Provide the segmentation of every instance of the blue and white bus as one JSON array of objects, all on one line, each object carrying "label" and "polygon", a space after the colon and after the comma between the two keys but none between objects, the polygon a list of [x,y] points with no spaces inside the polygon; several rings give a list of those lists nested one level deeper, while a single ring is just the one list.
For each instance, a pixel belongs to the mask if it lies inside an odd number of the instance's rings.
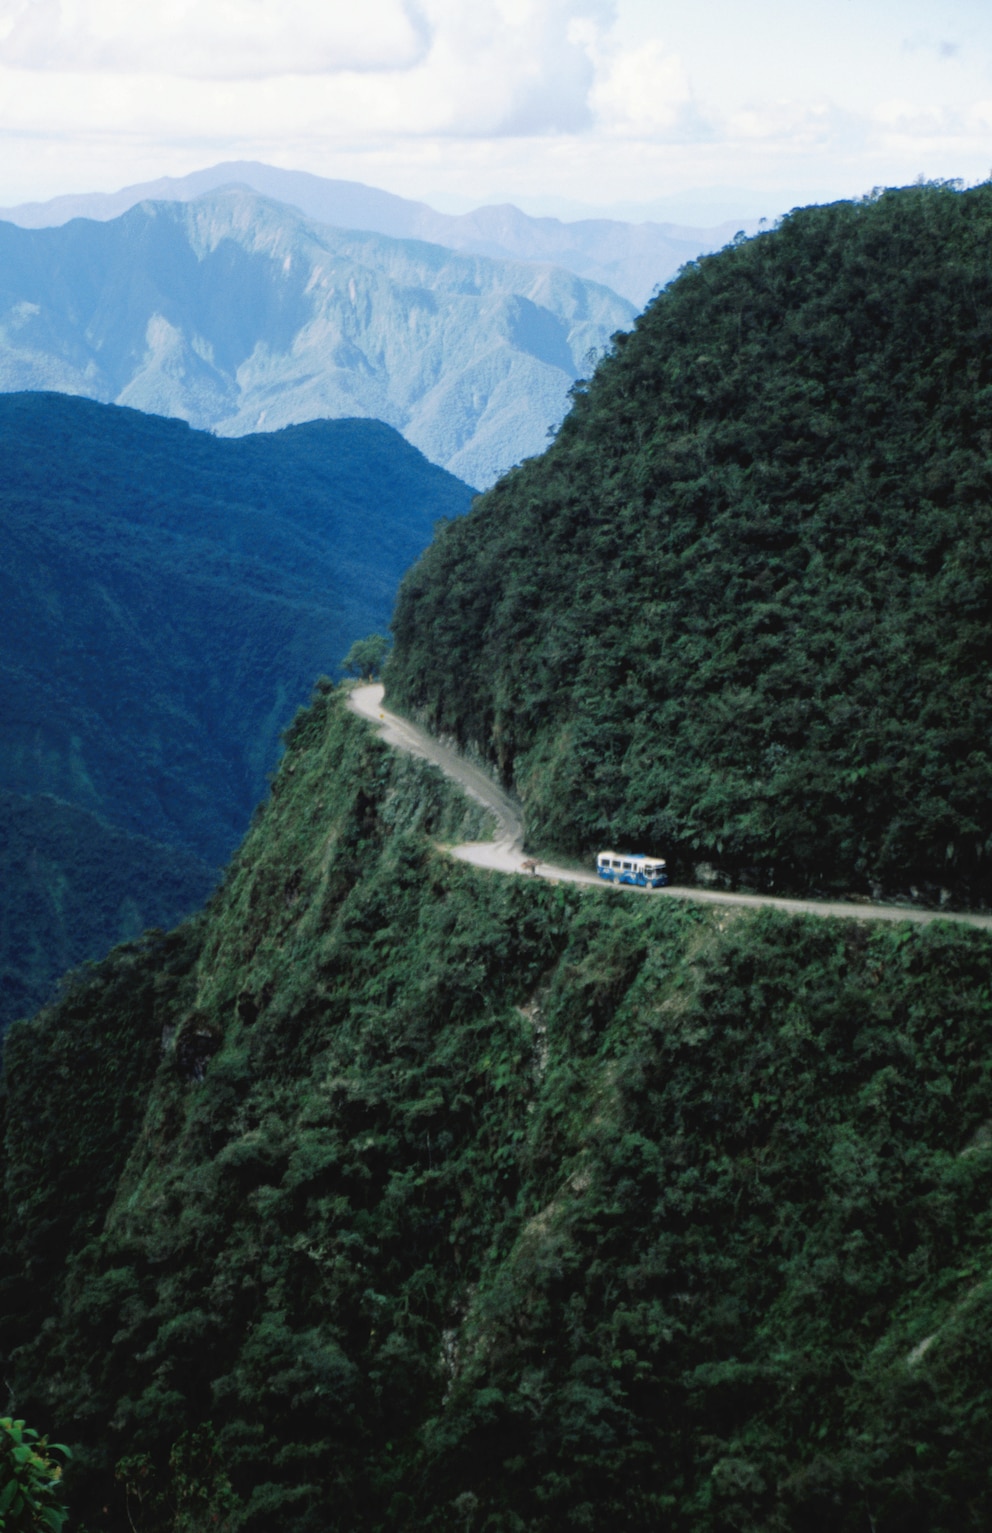
[{"label": "blue and white bus", "polygon": [[641,854],[622,854],[611,851],[601,851],[597,857],[597,872],[601,878],[622,884],[656,888],[667,884],[666,862],[662,859]]}]

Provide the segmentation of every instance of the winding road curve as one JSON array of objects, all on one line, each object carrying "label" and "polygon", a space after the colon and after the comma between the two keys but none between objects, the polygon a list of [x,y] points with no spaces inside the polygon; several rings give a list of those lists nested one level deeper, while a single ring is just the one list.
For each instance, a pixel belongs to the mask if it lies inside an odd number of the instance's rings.
[{"label": "winding road curve", "polygon": [[[520,807],[484,770],[416,725],[384,708],[384,688],[379,684],[358,686],[349,693],[348,705],[357,715],[372,721],[384,742],[434,763],[472,798],[491,812],[500,831],[493,842],[466,843],[449,849],[450,855],[477,866],[508,874],[524,874],[524,824]],[[711,891],[687,886],[670,886],[654,891],[606,884],[594,873],[537,861],[534,865],[535,875],[558,881],[592,885],[604,889],[686,900],[725,907],[737,906],[766,907],[791,913],[821,915],[873,921],[905,921],[924,925],[936,920],[949,920],[992,931],[992,915],[926,910],[905,906],[805,900]]]}]

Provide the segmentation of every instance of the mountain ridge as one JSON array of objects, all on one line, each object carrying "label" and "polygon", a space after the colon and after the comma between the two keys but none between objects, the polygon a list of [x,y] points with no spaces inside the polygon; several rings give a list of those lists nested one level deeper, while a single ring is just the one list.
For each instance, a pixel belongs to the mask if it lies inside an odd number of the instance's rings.
[{"label": "mountain ridge", "polygon": [[314,220],[343,228],[367,230],[399,238],[417,238],[458,250],[500,258],[551,262],[614,289],[639,308],[687,262],[728,242],[741,226],[750,234],[758,228],[756,220],[725,220],[712,227],[696,228],[684,223],[628,222],[605,216],[567,220],[530,216],[511,204],[487,205],[465,214],[443,214],[424,203],[357,183],[283,170],[256,162],[232,161],[179,177],[164,177],[110,193],[69,195],[0,209],[0,218],[31,228],[48,227],[78,217],[110,220],[145,200],[189,200],[210,191],[242,185],[295,207]]},{"label": "mountain ridge", "polygon": [[253,193],[227,191],[186,203],[142,204],[109,223],[78,220],[56,229],[26,230],[0,224],[0,389],[53,388],[185,419],[228,436],[328,417],[369,416],[398,428],[431,459],[471,484],[488,483],[507,466],[541,449],[567,406],[568,391],[593,353],[634,317],[632,307],[607,289],[555,268],[458,254],[428,243],[329,229]]},{"label": "mountain ridge", "polygon": [[274,789],[208,910],[168,935],[152,932],[71,981],[57,1005],[11,1030],[5,1052],[0,1240],[0,1353],[20,1410],[74,1445],[66,1492],[75,1515],[107,1533],[170,1528],[184,1496],[243,1533],[316,1533],[332,1518],[355,1532],[463,1533],[466,1524],[535,1533],[612,1523],[635,1532],[724,1533],[728,1526],[859,1533],[868,1503],[877,1533],[981,1525],[987,1508],[988,1189],[992,1166],[988,935],[937,922],[924,929],[702,908],[483,873],[442,856],[430,845],[479,835],[478,818],[431,767],[386,751],[325,687],[294,723]]},{"label": "mountain ridge", "polygon": [[[172,1533],[188,1519],[240,1533],[546,1533],[607,1527],[630,1533],[977,1533],[991,1522],[988,1438],[992,1365],[992,936],[952,921],[866,923],[711,905],[485,872],[441,850],[484,834],[483,814],[430,765],[388,749],[326,679],[286,732],[286,756],[209,906],[171,933],[149,932],[68,981],[55,1004],[9,1030],[0,1103],[0,1375],[18,1412],[74,1447],[65,1489],[75,1517],[94,1533]],[[992,634],[992,189],[918,188],[796,215],[772,234],[690,267],[600,364],[545,457],[514,471],[437,537],[402,589],[387,684],[406,707],[521,787],[531,835],[579,853],[609,837],[658,834],[673,865],[707,857],[716,882],[930,877],[981,900],[989,828]]]}]

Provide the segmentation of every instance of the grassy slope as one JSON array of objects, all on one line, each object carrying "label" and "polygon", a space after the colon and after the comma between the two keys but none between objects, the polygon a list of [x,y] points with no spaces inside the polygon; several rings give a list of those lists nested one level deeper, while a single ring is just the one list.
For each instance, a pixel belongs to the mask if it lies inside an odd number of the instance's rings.
[{"label": "grassy slope", "polygon": [[964,193],[931,185],[792,214],[777,230],[693,264],[657,299],[599,367],[548,451],[507,476],[432,545],[401,587],[388,689],[395,700],[481,750],[522,793],[533,845],[580,853],[611,843],[655,848],[683,875],[708,860],[732,880],[781,891],[887,892],[986,904],[992,896],[992,692],[989,688],[992,525],[992,185]]},{"label": "grassy slope", "polygon": [[124,1493],[109,1472],[118,1455],[148,1453],[138,1526],[155,1527],[150,1489],[183,1431],[211,1419],[219,1457],[195,1467],[209,1500],[229,1473],[237,1500],[234,1526],[285,1530],[657,1528],[703,1533],[731,1528],[936,1530],[987,1526],[991,1133],[989,939],[949,925],[918,931],[682,908],[670,903],[493,877],[444,860],[429,838],[467,834],[471,821],[429,767],[393,757],[327,694],[296,725],[271,798],[207,912],[174,934],[119,951],[8,1041],[0,1345],[18,1410],[80,1445],[73,1496],[89,1527],[126,1528]]}]

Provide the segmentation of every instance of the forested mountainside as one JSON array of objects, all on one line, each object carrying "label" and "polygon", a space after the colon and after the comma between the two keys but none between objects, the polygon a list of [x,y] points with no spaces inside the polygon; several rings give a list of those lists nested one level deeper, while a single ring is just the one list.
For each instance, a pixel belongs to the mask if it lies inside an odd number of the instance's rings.
[{"label": "forested mountainside", "polygon": [[[66,1495],[86,1533],[330,1533],[545,1533],[614,1527],[632,1533],[985,1533],[992,1519],[988,1465],[992,1356],[992,937],[946,919],[924,926],[800,917],[487,872],[445,856],[444,845],[480,832],[480,818],[431,767],[390,751],[325,682],[293,723],[271,792],[207,908],[170,933],[150,932],[68,980],[57,1003],[8,1031],[1,1102],[0,1371],[9,1410],[73,1449]],[[390,688],[491,758],[523,789],[534,837],[565,849],[642,835],[680,866],[699,858],[755,883],[932,888],[935,859],[953,897],[983,897],[988,712],[986,403],[989,187],[965,195],[930,187],[797,215],[774,233],[688,271],[595,375],[545,459],[513,474],[438,538],[403,590]]]},{"label": "forested mountainside", "polygon": [[430,539],[435,519],[464,513],[472,490],[433,465],[384,424],[368,421],[324,422],[223,441],[178,422],[56,394],[0,395],[0,812],[4,829],[0,886],[0,1025],[41,1005],[58,974],[150,925],[170,925],[202,903],[244,831],[277,757],[280,732],[322,672],[334,673],[354,640],[386,625],[400,576]]},{"label": "forested mountainside", "polygon": [[623,1530],[955,1533],[988,1527],[992,1114],[988,935],[945,923],[913,929],[725,910],[484,873],[446,858],[433,843],[477,830],[432,768],[392,754],[326,690],[294,725],[272,795],[206,912],[169,935],[152,934],[79,975],[57,1006],[12,1027],[7,1039],[0,1267],[1,1372],[15,1413],[74,1446],[66,1490],[79,1527],[123,1532],[218,1527],[262,1533]]},{"label": "forested mountainside", "polygon": [[28,230],[0,222],[0,390],[55,389],[184,419],[196,426],[234,436],[323,418],[370,417],[391,424],[425,455],[473,485],[485,485],[521,458],[540,451],[567,408],[569,387],[595,352],[634,317],[634,307],[611,290],[555,267],[453,252],[432,244],[328,227],[244,188],[227,189],[184,203],[146,203],[105,224],[79,218],[59,228]]},{"label": "forested mountainside", "polygon": [[533,845],[580,852],[615,843],[663,852],[680,876],[707,862],[728,880],[766,889],[900,894],[985,904],[992,896],[992,687],[992,184],[963,193],[947,185],[920,186],[794,213],[773,231],[697,262],[659,296],[582,388],[552,447],[495,485],[465,521],[443,531],[400,590],[387,692],[397,702],[481,752],[522,795]]}]

